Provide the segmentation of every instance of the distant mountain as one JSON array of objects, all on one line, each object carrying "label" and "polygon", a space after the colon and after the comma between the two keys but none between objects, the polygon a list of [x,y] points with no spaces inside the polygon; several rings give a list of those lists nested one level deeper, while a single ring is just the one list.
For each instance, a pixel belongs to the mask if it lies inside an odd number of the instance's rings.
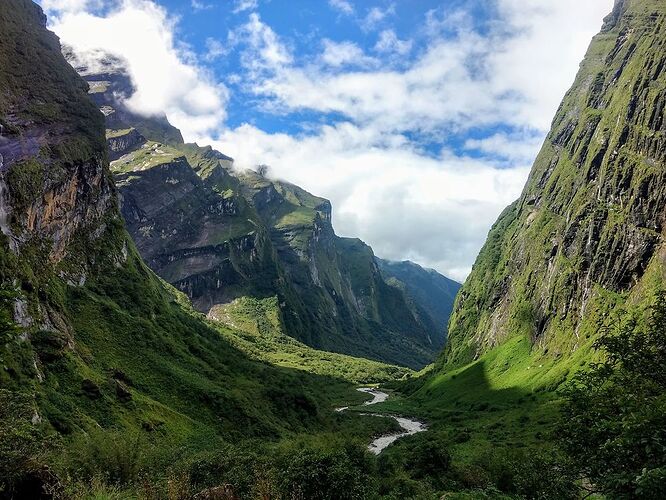
[{"label": "distant mountain", "polygon": [[387,283],[380,271],[371,248],[358,239],[337,237],[332,226],[332,207],[328,200],[315,196],[296,186],[250,170],[242,172],[234,170],[232,158],[210,148],[183,142],[181,134],[164,117],[148,118],[138,116],[124,107],[123,100],[134,91],[121,61],[103,54],[87,54],[82,57],[66,51],[69,60],[89,83],[91,96],[106,116],[108,148],[112,159],[111,168],[121,195],[121,209],[129,231],[141,255],[153,270],[188,296],[199,311],[209,315],[217,307],[243,297],[265,298],[277,296],[284,332],[313,347],[418,368],[432,361],[442,344],[440,322],[431,320],[430,313],[419,312],[412,302],[417,293]]},{"label": "distant mountain", "polygon": [[443,346],[446,341],[446,332],[448,321],[453,309],[453,305],[461,284],[439,273],[433,269],[424,268],[411,261],[391,261],[375,258],[380,270],[388,283],[403,290],[416,315],[424,313],[428,317],[422,321],[430,321],[433,325],[434,334],[432,338],[434,345]]}]

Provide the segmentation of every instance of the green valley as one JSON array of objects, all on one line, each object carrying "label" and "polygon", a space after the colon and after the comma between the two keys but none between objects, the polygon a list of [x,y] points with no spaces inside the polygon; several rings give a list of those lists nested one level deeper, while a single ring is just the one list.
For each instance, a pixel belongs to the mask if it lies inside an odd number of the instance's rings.
[{"label": "green valley", "polygon": [[[335,234],[332,203],[276,176],[266,164],[242,170],[233,158],[209,146],[185,141],[191,130],[172,126],[168,109],[147,114],[132,100],[139,86],[129,62],[110,50],[85,52],[63,44],[49,28],[42,8],[30,0],[0,0],[0,499],[336,500],[341,499],[661,499],[666,491],[666,163],[666,4],[661,0],[618,0],[590,45],[573,84],[560,105],[520,197],[498,216],[464,284],[407,260],[384,260],[362,239]],[[326,41],[323,63],[338,71],[350,49],[359,75],[380,59],[360,58],[352,46]],[[371,52],[377,57],[390,46],[405,58],[413,46],[386,32]],[[207,60],[227,56],[245,32],[236,31]],[[436,9],[427,12],[428,30],[447,29],[452,18],[438,24]],[[361,12],[359,5],[330,3],[344,18]],[[414,151],[428,149],[440,129],[432,129]],[[218,7],[191,2],[192,10],[202,16]],[[406,198],[388,193],[386,202],[407,209]],[[256,30],[254,41],[275,42],[272,32]],[[195,59],[187,44],[177,46],[182,60]],[[409,149],[408,133],[387,142]],[[231,17],[258,6],[235,4]],[[251,12],[249,29],[259,30],[260,17]],[[368,34],[372,25],[367,17],[355,29]],[[398,77],[386,69],[376,86]],[[242,85],[234,73],[225,92]],[[266,51],[284,67],[290,58]],[[375,106],[396,97],[387,91]],[[372,22],[385,22],[394,7]],[[435,240],[415,243],[438,248]],[[167,7],[150,3],[152,13]],[[257,59],[251,68],[265,71]]]}]

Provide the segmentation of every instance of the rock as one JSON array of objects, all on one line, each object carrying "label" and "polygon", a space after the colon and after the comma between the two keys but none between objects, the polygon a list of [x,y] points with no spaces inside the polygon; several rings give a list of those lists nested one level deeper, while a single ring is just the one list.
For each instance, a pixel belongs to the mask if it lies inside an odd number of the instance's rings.
[{"label": "rock", "polygon": [[126,403],[132,400],[132,395],[127,385],[119,380],[114,379],[113,384],[115,388],[115,392],[116,396],[121,403]]},{"label": "rock", "polygon": [[84,394],[89,398],[95,400],[101,398],[101,393],[100,389],[96,383],[88,379],[84,379],[81,383],[81,388]]}]

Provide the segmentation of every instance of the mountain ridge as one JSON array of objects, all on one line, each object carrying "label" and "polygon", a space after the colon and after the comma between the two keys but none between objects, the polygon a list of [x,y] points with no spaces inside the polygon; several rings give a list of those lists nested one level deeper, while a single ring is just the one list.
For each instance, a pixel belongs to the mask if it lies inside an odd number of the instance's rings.
[{"label": "mountain ridge", "polygon": [[568,356],[580,348],[589,349],[600,319],[625,303],[640,302],[639,295],[647,296],[663,280],[664,180],[664,101],[666,97],[663,4],[652,0],[618,0],[599,34],[594,37],[574,83],[559,108],[550,131],[532,169],[521,197],[505,210],[493,227],[459,296],[450,321],[450,343],[439,363],[457,366],[470,362],[515,336],[527,337],[537,357]]},{"label": "mountain ridge", "polygon": [[[337,237],[332,226],[332,207],[328,200],[313,195],[297,186],[250,170],[237,172],[230,157],[207,147],[182,143],[179,132],[160,116],[153,125],[150,118],[138,117],[126,109],[123,101],[132,93],[132,83],[119,60],[98,54],[79,58],[70,52],[68,56],[89,83],[91,96],[107,116],[107,142],[114,159],[111,166],[121,195],[121,208],[129,230],[143,258],[159,275],[187,294],[197,309],[206,315],[212,308],[249,295],[259,299],[277,295],[287,334],[313,347],[419,368],[433,359],[441,344],[441,327],[417,300],[405,298],[403,290],[385,283],[371,248],[358,239]],[[92,58],[96,61],[83,66],[80,60]]]}]

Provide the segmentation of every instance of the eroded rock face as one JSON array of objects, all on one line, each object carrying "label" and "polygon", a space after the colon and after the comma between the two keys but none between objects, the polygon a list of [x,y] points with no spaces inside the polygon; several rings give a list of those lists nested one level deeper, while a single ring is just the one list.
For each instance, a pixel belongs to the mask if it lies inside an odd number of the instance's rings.
[{"label": "eroded rock face", "polygon": [[[123,98],[132,94],[131,84],[119,61],[103,56],[96,68],[77,66],[90,85],[90,94],[106,116],[107,140],[112,160],[111,167],[120,193],[122,213],[139,252],[153,270],[188,296],[199,311],[207,313],[216,306],[243,296],[278,297],[283,321],[288,333],[314,347],[369,357],[419,367],[431,360],[442,344],[431,340],[440,334],[432,323],[414,307],[408,306],[403,290],[387,284],[375,262],[372,249],[359,240],[340,238],[333,232],[331,203],[293,185],[268,178],[262,173],[234,171],[231,158],[209,147],[183,143],[180,133],[162,118],[153,119],[135,116],[124,107]],[[77,55],[69,53],[68,58],[76,65]]]},{"label": "eroded rock face", "polygon": [[663,243],[666,196],[666,124],[663,116],[666,103],[666,3],[654,0],[617,1],[614,11],[606,20],[601,33],[594,38],[574,84],[563,100],[544,145],[535,162],[522,196],[502,214],[493,228],[456,305],[450,326],[451,343],[446,357],[453,363],[472,359],[514,333],[530,335],[534,343],[546,349],[555,345],[561,354],[575,350],[586,320],[594,314],[602,290],[619,293],[631,290],[638,284]]},{"label": "eroded rock face", "polygon": [[[55,266],[56,272],[77,282],[84,278],[98,256],[87,255],[83,248],[109,236],[109,226],[120,221],[113,184],[106,165],[105,145],[99,138],[104,129],[104,119],[87,96],[86,85],[62,57],[57,36],[43,29],[44,15],[36,5],[20,0],[10,0],[2,7],[12,12],[20,11],[35,18],[23,28],[6,16],[0,16],[3,39],[0,43],[0,86],[2,93],[0,108],[0,224],[6,249],[26,260],[42,258],[42,264]],[[31,58],[12,57],[13,43],[21,43],[23,54],[31,53]],[[30,78],[24,78],[26,65],[30,65]],[[109,253],[119,253],[120,248],[109,248]],[[40,309],[36,307],[28,315]]]},{"label": "eroded rock face", "polygon": [[112,161],[117,159],[129,152],[145,143],[146,140],[136,129],[132,128],[121,134],[115,136],[107,137],[107,143],[109,154],[109,159]]}]

